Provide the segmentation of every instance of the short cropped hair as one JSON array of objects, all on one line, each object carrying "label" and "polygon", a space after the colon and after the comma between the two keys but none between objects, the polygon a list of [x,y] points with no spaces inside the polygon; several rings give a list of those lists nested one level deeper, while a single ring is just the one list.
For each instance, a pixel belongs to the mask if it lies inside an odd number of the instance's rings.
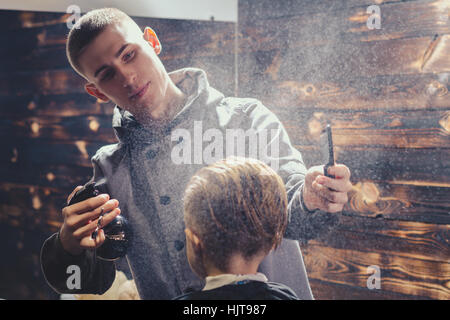
[{"label": "short cropped hair", "polygon": [[186,188],[184,196],[184,216],[186,227],[190,228],[203,242],[206,254],[214,265],[221,270],[227,270],[230,256],[238,252],[247,260],[261,253],[268,254],[272,248],[276,248],[281,243],[287,224],[287,197],[284,183],[280,176],[271,168],[260,160],[238,157],[229,157],[199,170],[190,180]]},{"label": "short cropped hair", "polygon": [[66,44],[66,54],[70,64],[75,71],[83,77],[85,77],[79,63],[79,58],[87,46],[107,27],[123,20],[129,20],[134,21],[127,14],[120,10],[115,8],[103,8],[101,9],[96,9],[88,12],[77,21],[69,32]]}]

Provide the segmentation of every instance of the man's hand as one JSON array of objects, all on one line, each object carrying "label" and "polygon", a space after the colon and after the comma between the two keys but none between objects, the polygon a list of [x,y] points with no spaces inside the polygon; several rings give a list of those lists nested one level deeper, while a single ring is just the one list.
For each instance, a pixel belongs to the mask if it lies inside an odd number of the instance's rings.
[{"label": "man's hand", "polygon": [[[101,223],[102,228],[111,222],[120,212],[118,199],[110,199],[108,194],[103,194],[66,207],[62,211],[64,222],[60,231],[60,238],[63,248],[68,252],[74,255],[81,254],[84,249],[97,248],[105,241],[104,229],[100,229],[95,239],[90,238],[97,226],[99,215],[104,214]],[[68,196],[67,204],[76,192],[83,187],[79,186]]]},{"label": "man's hand", "polygon": [[352,189],[352,185],[350,181],[350,170],[344,164],[336,164],[328,168],[328,173],[336,178],[325,177],[324,173],[324,166],[319,166],[311,167],[307,172],[303,192],[303,201],[308,210],[312,211],[317,209],[328,212],[333,213],[342,211],[343,207],[348,201],[348,197],[347,193]]}]

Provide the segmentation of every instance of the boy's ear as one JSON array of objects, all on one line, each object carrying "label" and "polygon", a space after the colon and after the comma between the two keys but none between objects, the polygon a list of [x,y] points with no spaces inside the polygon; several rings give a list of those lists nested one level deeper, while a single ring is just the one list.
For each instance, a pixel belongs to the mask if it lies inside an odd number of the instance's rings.
[{"label": "boy's ear", "polygon": [[156,54],[158,55],[161,53],[162,47],[160,42],[155,32],[152,28],[148,27],[145,27],[143,36],[146,41],[154,48]]},{"label": "boy's ear", "polygon": [[85,86],[85,91],[89,94],[105,102],[109,101],[110,99],[100,91],[97,88],[94,83],[87,83]]},{"label": "boy's ear", "polygon": [[186,228],[185,231],[186,237],[188,241],[192,244],[195,249],[197,249],[201,247],[201,241],[197,236],[196,234],[192,232],[192,230],[188,228]]}]

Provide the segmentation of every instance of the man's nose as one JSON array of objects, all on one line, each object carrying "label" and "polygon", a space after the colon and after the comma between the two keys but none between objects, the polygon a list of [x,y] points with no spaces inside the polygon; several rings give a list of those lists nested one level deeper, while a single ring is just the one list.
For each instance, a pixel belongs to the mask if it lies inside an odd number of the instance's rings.
[{"label": "man's nose", "polygon": [[136,82],[136,74],[133,70],[124,68],[120,70],[118,70],[118,73],[120,74],[122,85],[123,83],[123,87],[134,87],[134,86]]}]

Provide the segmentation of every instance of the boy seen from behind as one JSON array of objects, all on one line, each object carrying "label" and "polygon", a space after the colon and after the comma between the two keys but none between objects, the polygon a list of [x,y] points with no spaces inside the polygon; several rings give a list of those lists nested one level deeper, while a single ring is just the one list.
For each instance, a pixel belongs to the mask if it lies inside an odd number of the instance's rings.
[{"label": "boy seen from behind", "polygon": [[280,244],[287,224],[287,197],[283,181],[273,169],[259,160],[239,157],[231,157],[200,169],[190,180],[184,193],[184,214],[187,255],[190,267],[200,277],[205,279],[206,283],[202,291],[188,293],[174,298],[181,300],[203,300],[208,299],[221,300],[225,299],[242,300],[254,299],[259,300],[273,299],[278,300],[297,300],[298,298],[292,289],[282,284],[269,282],[264,274],[258,272],[258,268],[263,259]]}]

